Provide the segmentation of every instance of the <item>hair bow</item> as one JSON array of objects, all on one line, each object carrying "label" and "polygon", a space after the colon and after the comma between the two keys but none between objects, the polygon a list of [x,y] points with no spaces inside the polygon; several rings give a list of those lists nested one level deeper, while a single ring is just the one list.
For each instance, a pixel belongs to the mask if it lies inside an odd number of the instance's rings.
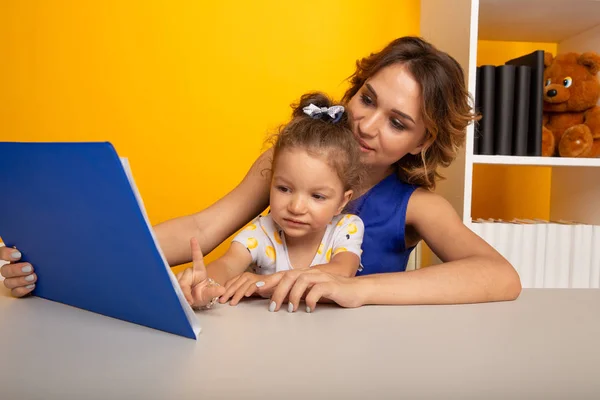
[{"label": "hair bow", "polygon": [[319,107],[311,103],[307,106],[303,108],[303,112],[311,117],[311,118],[316,119],[322,118],[324,115],[328,115],[332,120],[333,124],[334,123],[338,122],[342,117],[345,110],[343,106],[337,105],[330,107]]}]

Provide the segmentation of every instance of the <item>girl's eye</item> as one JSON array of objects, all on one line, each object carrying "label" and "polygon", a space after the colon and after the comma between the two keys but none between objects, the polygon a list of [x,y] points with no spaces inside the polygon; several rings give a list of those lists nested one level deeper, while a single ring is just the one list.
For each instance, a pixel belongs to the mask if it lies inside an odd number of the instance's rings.
[{"label": "girl's eye", "polygon": [[290,189],[284,186],[277,186],[277,190],[281,192],[286,193],[290,191]]},{"label": "girl's eye", "polygon": [[399,130],[405,130],[406,128],[405,126],[400,120],[396,119],[391,119],[390,122],[393,128]]},{"label": "girl's eye", "polygon": [[312,197],[317,200],[325,200],[326,198],[325,196],[318,194],[313,194]]},{"label": "girl's eye", "polygon": [[373,100],[367,95],[366,94],[362,94],[361,96],[361,100],[363,104],[367,105],[371,105],[373,104]]}]

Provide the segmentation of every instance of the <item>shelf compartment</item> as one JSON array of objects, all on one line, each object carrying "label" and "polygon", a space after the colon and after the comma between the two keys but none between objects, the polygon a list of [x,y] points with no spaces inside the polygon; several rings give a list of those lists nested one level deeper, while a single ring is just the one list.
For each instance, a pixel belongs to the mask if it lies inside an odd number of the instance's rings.
[{"label": "shelf compartment", "polygon": [[472,155],[473,164],[513,165],[551,166],[580,167],[600,167],[600,158],[575,158],[553,157],[535,157],[488,155]]}]

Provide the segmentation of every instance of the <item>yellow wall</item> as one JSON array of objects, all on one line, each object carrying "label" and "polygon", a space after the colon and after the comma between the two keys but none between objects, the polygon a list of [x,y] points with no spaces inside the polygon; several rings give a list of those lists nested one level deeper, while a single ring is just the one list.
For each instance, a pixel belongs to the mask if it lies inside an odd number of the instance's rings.
[{"label": "yellow wall", "polygon": [[523,42],[491,41],[480,40],[478,41],[477,62],[478,66],[487,64],[500,65],[511,59],[519,57],[537,50],[544,50],[556,55],[557,47],[557,43]]},{"label": "yellow wall", "polygon": [[[551,168],[545,167],[475,165],[473,173],[473,191],[472,214],[473,218],[499,218],[503,219],[522,218],[537,218],[548,219],[550,212],[550,202]],[[494,65],[501,65],[511,59],[539,50],[548,51],[555,55],[557,50],[557,45],[552,43],[503,42],[494,41],[478,41],[477,65],[489,64]]]},{"label": "yellow wall", "polygon": [[[340,97],[346,86],[343,80],[352,73],[356,59],[377,50],[396,37],[419,32],[419,1],[359,0],[341,0],[318,3],[287,2],[278,0],[213,2],[152,0],[138,1],[37,1],[3,0],[0,8],[0,141],[111,141],[121,156],[128,157],[152,223],[201,210],[222,196],[240,180],[260,151],[265,134],[287,119],[290,113],[289,105],[307,90],[322,90]],[[209,257],[222,253],[222,247]]]}]

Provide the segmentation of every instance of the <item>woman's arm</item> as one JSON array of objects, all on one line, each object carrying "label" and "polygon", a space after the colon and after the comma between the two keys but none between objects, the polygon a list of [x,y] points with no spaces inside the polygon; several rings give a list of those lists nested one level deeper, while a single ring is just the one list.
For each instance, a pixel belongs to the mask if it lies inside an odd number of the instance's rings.
[{"label": "woman's arm", "polygon": [[270,148],[256,160],[240,184],[221,199],[204,210],[192,215],[185,216],[169,220],[156,225],[154,229],[157,238],[169,265],[173,266],[189,262],[192,258],[189,242],[191,237],[198,237],[203,254],[208,254],[218,245],[260,213],[268,206],[270,181],[269,172],[271,167],[272,151]]},{"label": "woman's arm", "polygon": [[450,204],[440,196],[419,188],[410,198],[407,211],[407,225],[411,226],[441,260],[443,264],[406,272],[360,276],[362,304],[440,304],[473,303],[512,300],[516,299],[521,291],[520,279],[513,266],[493,248],[464,225]]},{"label": "woman's arm", "polygon": [[420,241],[422,238],[444,263],[439,265],[408,272],[377,274],[349,278],[313,269],[279,284],[271,297],[273,303],[270,309],[278,311],[285,298],[289,296],[289,303],[298,306],[301,297],[306,293],[307,312],[313,311],[318,301],[325,299],[331,300],[344,307],[357,307],[368,304],[448,304],[471,303],[512,300],[517,298],[521,290],[520,278],[510,263],[493,248],[464,225],[450,204],[440,196],[424,190],[419,189],[410,198],[407,211],[407,224],[417,232]]}]

